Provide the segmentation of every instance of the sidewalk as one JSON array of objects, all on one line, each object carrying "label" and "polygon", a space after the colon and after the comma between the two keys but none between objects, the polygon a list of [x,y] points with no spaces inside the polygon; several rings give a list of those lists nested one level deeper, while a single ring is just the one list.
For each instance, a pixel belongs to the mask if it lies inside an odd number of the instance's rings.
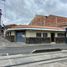
[{"label": "sidewalk", "polygon": [[7,43],[6,47],[22,47],[35,46],[67,46],[67,44],[63,43],[57,44],[46,43],[42,44],[26,44],[21,42],[17,43],[19,42],[9,42],[11,43]]}]

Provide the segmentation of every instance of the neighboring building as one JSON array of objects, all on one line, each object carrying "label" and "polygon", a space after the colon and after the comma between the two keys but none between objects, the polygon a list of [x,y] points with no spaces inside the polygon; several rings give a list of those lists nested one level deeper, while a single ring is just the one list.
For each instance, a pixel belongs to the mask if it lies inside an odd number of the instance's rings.
[{"label": "neighboring building", "polygon": [[66,26],[67,28],[67,18],[63,17],[57,16],[52,15],[46,16],[37,15],[32,21],[29,25],[18,25],[14,24],[5,26],[6,28],[5,33],[4,31],[5,39],[6,37],[9,41],[13,42],[17,42],[32,43],[49,43],[53,42],[58,43],[63,43],[67,42],[66,40],[67,38],[66,39],[67,35],[65,31]]},{"label": "neighboring building", "polygon": [[5,29],[11,28],[17,26],[16,24],[12,24],[8,25],[4,25]]},{"label": "neighboring building", "polygon": [[18,42],[31,43],[49,43],[53,42],[58,43],[64,43],[65,41],[65,29],[63,28],[55,27],[41,26],[27,25],[18,25],[11,28],[8,28],[5,32],[5,36],[9,41],[14,42]]},{"label": "neighboring building", "polygon": [[33,25],[46,26],[59,27],[63,26],[62,27],[64,26],[62,25],[67,25],[67,18],[65,17],[57,16],[53,15],[45,16],[40,15],[36,15],[29,25]]}]

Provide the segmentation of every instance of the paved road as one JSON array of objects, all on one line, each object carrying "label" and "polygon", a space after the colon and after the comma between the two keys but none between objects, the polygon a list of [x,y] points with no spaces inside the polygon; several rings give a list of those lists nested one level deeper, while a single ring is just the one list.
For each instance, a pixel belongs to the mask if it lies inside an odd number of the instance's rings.
[{"label": "paved road", "polygon": [[[30,55],[28,54],[28,55],[22,55],[22,54],[19,54],[19,55],[14,55],[9,57],[9,56],[7,56],[5,57],[3,56],[3,57],[0,56],[0,60],[1,62],[0,62],[0,66],[3,67],[5,66],[5,67],[31,67],[32,66],[32,67],[47,67],[47,66],[45,66],[46,64],[51,64],[51,63],[53,64],[57,62],[58,67],[62,67],[58,65],[59,64],[59,61],[63,65],[64,62],[67,63],[67,51],[64,52],[61,51],[60,52],[51,52],[51,53],[30,54]],[[40,65],[43,65],[43,66],[40,66]],[[52,67],[52,66],[49,66],[49,67]],[[53,67],[56,67],[56,66],[53,66]],[[61,61],[63,61],[62,63]],[[65,64],[64,64],[65,65]],[[67,65],[67,64],[66,64]],[[64,66],[65,67],[65,66]],[[67,66],[66,67],[67,67]]]},{"label": "paved road", "polygon": [[40,45],[35,44],[37,45],[32,44],[31,46],[31,43],[29,47],[28,45],[30,44],[26,44],[26,45],[22,43],[12,43],[1,37],[0,38],[0,54],[3,53],[4,54],[8,53],[9,54],[19,54],[17,53],[27,54],[32,53],[33,50],[40,49],[47,49],[56,48],[67,49],[67,44],[51,44],[53,45],[49,44],[40,44],[42,45],[38,44]]},{"label": "paved road", "polygon": [[56,48],[67,49],[67,46],[66,45],[62,46],[64,45],[56,45],[50,46],[52,45],[45,45],[47,46],[43,45],[39,46],[41,45],[37,46],[30,46],[18,47],[1,47],[0,49],[0,53],[6,54],[4,53],[14,54],[18,54],[22,53],[23,54],[27,54],[32,53],[33,50],[42,49],[52,49]]},{"label": "paved road", "polygon": [[[13,55],[13,54],[29,54],[32,53],[32,51],[37,49],[54,49],[54,48],[67,49],[67,44],[52,44],[52,45],[51,44],[42,44],[41,45],[40,44],[38,45],[36,44],[36,45],[32,44],[30,46],[29,44],[24,45],[23,43],[11,43],[8,41],[2,38],[0,38],[0,55]],[[44,55],[44,56],[42,55],[40,56],[40,55],[34,57],[32,56],[28,58],[23,58],[21,59],[21,58],[18,58],[18,59],[15,58],[15,59],[12,59],[10,60],[10,59],[7,59],[7,60],[1,60],[0,65],[4,65],[4,64],[8,66],[9,65],[11,64],[12,65],[12,63],[20,63],[21,61],[24,62],[25,61],[25,62],[28,62],[28,61],[34,61],[34,60],[44,59],[44,58],[52,57],[52,58],[57,56],[63,56],[64,54],[61,54],[59,53],[59,55],[57,55],[58,53],[56,54],[56,56],[53,55],[53,54],[51,54],[52,56],[49,56],[50,54],[48,56],[47,55]],[[39,64],[38,67],[44,67],[45,65],[42,66],[42,63],[41,66]],[[62,62],[60,67],[62,67],[63,64],[64,63],[64,60],[63,63]],[[58,64],[55,64],[56,67],[58,67],[58,66],[56,66],[56,65],[58,65],[59,63]],[[67,60],[65,61],[65,63],[67,63]],[[49,66],[48,67],[52,66],[49,64]],[[65,67],[67,66],[67,64],[66,65],[64,64],[65,65]],[[15,67],[19,67],[19,66],[15,66]],[[27,67],[28,65],[25,66],[25,67]],[[36,66],[33,66],[33,67],[36,67]],[[29,66],[30,67],[33,65]],[[20,67],[22,67],[21,65]],[[23,59],[25,59],[23,60]],[[52,65],[53,66],[53,64]],[[28,45],[29,45],[29,46]],[[45,54],[45,53],[44,53]],[[65,54],[66,55],[66,54]],[[27,56],[27,55],[26,55]],[[1,66],[2,67],[2,66]],[[23,66],[24,67],[24,66]],[[63,67],[64,67],[64,66]]]},{"label": "paved road", "polygon": [[23,53],[21,54],[26,54],[30,53],[34,50],[39,49],[46,49],[46,47],[48,48],[49,47],[50,49],[50,46],[46,46],[47,47],[44,46],[26,46],[24,47],[4,47],[2,48],[1,46],[0,51],[0,53],[5,53],[14,54]]}]

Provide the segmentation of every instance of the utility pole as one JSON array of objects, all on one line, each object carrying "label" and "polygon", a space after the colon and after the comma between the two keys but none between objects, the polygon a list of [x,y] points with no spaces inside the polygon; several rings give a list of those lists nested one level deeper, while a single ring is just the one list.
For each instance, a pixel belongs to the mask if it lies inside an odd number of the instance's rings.
[{"label": "utility pole", "polygon": [[0,25],[1,27],[1,22],[2,10],[0,8]]},{"label": "utility pole", "polygon": [[2,27],[1,22],[2,10],[0,8],[0,37],[2,33]]},{"label": "utility pole", "polygon": [[[5,22],[6,20],[6,0],[1,0],[3,3],[3,15]],[[4,21],[3,20],[3,22],[4,22]]]}]

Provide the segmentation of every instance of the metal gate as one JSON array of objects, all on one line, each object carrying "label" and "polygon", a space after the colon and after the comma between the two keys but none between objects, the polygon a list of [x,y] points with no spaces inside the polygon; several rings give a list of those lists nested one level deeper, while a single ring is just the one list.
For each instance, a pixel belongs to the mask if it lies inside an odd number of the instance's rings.
[{"label": "metal gate", "polygon": [[25,37],[24,33],[20,32],[17,32],[16,35],[16,42],[25,42]]}]

